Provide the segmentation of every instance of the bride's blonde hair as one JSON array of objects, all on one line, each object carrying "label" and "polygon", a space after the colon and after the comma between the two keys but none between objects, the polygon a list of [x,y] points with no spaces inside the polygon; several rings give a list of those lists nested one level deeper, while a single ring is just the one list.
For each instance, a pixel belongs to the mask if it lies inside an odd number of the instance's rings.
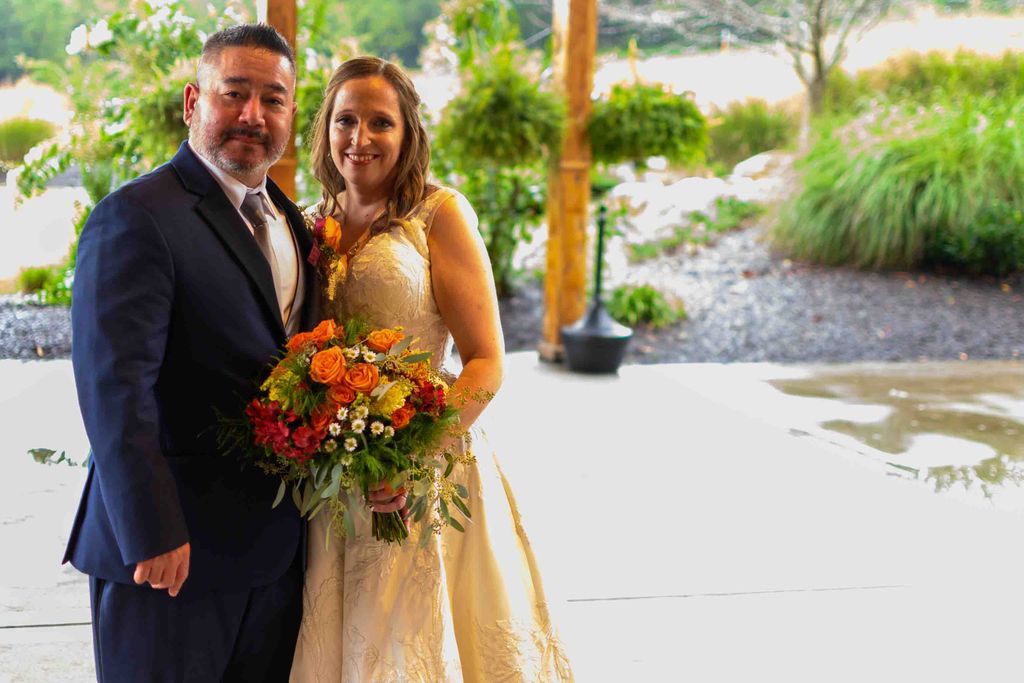
[{"label": "bride's blonde hair", "polygon": [[346,189],[346,185],[331,156],[329,133],[335,99],[341,86],[350,80],[378,75],[386,79],[396,91],[404,124],[404,137],[394,172],[394,187],[383,216],[375,222],[371,229],[383,229],[404,218],[426,195],[430,156],[429,143],[419,112],[421,101],[412,81],[400,67],[378,57],[362,56],[348,60],[339,66],[332,75],[326,88],[323,101],[312,126],[311,157],[313,174],[323,187],[320,211],[324,216],[331,215],[338,209],[337,196]]}]

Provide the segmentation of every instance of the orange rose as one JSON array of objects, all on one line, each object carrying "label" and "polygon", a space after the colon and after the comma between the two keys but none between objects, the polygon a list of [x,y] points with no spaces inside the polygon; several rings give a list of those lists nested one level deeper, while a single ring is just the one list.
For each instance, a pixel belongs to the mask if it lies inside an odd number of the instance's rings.
[{"label": "orange rose", "polygon": [[350,387],[343,383],[339,383],[331,386],[326,393],[329,400],[339,405],[349,405],[356,397],[356,392]]},{"label": "orange rose", "polygon": [[388,329],[382,329],[371,332],[365,340],[366,346],[375,351],[385,353],[391,349],[396,344],[404,338],[404,334],[398,330]]},{"label": "orange rose", "polygon": [[353,366],[344,375],[343,383],[359,393],[369,394],[379,384],[379,372],[377,367],[371,364],[365,363],[361,363]]},{"label": "orange rose", "polygon": [[338,329],[333,320],[327,319],[320,322],[309,334],[311,339],[321,348],[325,344],[337,334]]},{"label": "orange rose", "polygon": [[395,429],[400,429],[408,425],[412,417],[415,415],[416,411],[414,407],[408,403],[392,413],[391,417],[392,425]]},{"label": "orange rose", "polygon": [[310,369],[310,378],[318,383],[331,385],[341,381],[346,375],[345,358],[341,349],[335,346],[318,352],[312,357]]},{"label": "orange rose", "polygon": [[342,228],[339,222],[329,215],[325,220],[324,227],[324,241],[326,245],[336,252],[340,251],[340,245],[342,233]]},{"label": "orange rose", "polygon": [[287,343],[287,349],[293,352],[301,348],[313,340],[312,334],[308,332],[301,332],[303,333],[298,333],[289,339]]}]

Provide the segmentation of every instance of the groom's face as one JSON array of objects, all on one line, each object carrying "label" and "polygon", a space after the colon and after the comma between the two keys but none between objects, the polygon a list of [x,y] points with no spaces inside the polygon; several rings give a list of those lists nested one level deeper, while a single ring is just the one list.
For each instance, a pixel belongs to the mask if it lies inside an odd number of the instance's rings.
[{"label": "groom's face", "polygon": [[287,58],[264,49],[245,47],[228,47],[200,66],[197,84],[186,85],[184,118],[190,129],[189,139],[193,148],[220,168],[251,187],[260,183],[268,168],[281,157],[287,145],[296,105],[294,101],[294,74]]}]

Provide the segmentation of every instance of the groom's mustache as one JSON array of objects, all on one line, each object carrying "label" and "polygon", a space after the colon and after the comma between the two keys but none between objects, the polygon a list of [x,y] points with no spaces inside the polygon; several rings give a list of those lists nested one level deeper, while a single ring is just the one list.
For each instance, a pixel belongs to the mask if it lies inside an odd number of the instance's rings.
[{"label": "groom's mustache", "polygon": [[226,130],[222,135],[222,144],[232,138],[244,138],[258,142],[265,147],[269,147],[270,141],[270,137],[267,132],[257,129],[242,127],[237,127]]}]

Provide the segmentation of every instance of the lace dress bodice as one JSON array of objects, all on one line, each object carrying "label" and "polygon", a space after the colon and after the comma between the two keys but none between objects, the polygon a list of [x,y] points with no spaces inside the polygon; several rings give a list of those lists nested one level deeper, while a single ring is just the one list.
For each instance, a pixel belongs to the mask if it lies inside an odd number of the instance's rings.
[{"label": "lace dress bodice", "polygon": [[402,223],[369,238],[351,258],[347,277],[338,286],[333,301],[324,299],[322,311],[340,321],[353,316],[362,317],[372,328],[403,326],[406,335],[415,339],[414,347],[432,353],[432,363],[435,368],[443,367],[451,350],[451,335],[440,314],[433,293],[429,252],[427,242],[434,215],[444,201],[461,195],[449,188],[438,188],[413,209]]}]

